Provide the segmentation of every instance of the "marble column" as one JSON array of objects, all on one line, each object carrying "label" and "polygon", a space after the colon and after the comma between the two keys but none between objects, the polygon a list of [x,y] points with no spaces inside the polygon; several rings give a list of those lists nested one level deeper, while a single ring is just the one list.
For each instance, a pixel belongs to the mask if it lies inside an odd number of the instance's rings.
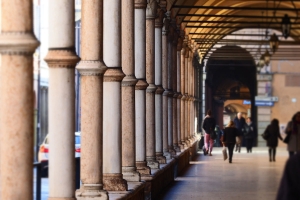
[{"label": "marble column", "polygon": [[155,59],[155,20],[157,8],[157,4],[156,0],[147,0],[146,17],[146,80],[149,85],[146,90],[146,158],[147,164],[150,168],[157,169],[159,168],[159,164],[156,159],[155,148],[155,93],[156,89],[155,82],[154,77],[155,79],[155,63],[154,65]]},{"label": "marble column", "polygon": [[70,184],[75,182],[75,160],[74,156],[75,148],[74,143],[75,121],[75,82],[74,78],[75,70],[75,66],[79,59],[75,52],[74,44],[75,40],[74,23],[70,23],[70,21],[74,21],[74,1],[62,0],[49,1],[49,27],[56,27],[49,29],[49,50],[45,60],[48,64],[49,68],[49,147],[49,199],[53,200],[62,198],[70,200],[75,198],[75,184]]},{"label": "marble column", "polygon": [[162,118],[162,95],[164,91],[164,90],[162,86],[162,29],[164,13],[162,9],[159,9],[158,16],[155,20],[155,84],[157,88],[155,95],[155,131],[156,139],[155,137],[156,143],[156,159],[162,164],[166,163],[166,158],[163,154],[163,142],[162,127],[163,123]]},{"label": "marble column", "polygon": [[185,139],[188,146],[190,145],[189,136],[189,105],[189,92],[188,88],[189,82],[188,83],[189,77],[189,48],[187,45],[185,55]]},{"label": "marble column", "polygon": [[135,75],[138,81],[135,87],[135,116],[136,138],[135,140],[136,144],[136,166],[138,171],[141,175],[146,174],[151,174],[151,169],[147,166],[146,157],[146,89],[148,85],[146,81],[146,24],[146,12],[147,0],[135,0],[135,61]]},{"label": "marble column", "polygon": [[103,28],[103,45],[104,51],[103,53],[104,61],[108,68],[104,75],[103,92],[103,153],[103,179],[104,189],[110,191],[122,191],[127,190],[127,182],[123,179],[122,170],[122,136],[121,129],[122,131],[121,118],[121,82],[125,75],[124,74],[121,67],[121,0],[110,0],[108,1],[104,1],[103,18],[104,23]]},{"label": "marble column", "polygon": [[1,59],[0,76],[0,119],[0,134],[1,138],[0,153],[1,160],[0,169],[1,173],[0,180],[1,189],[0,195],[0,199],[22,199],[29,200],[33,199],[33,132],[34,110],[33,71],[33,54],[39,43],[33,33],[32,1],[16,0],[17,1],[2,0],[1,7],[1,23],[0,46]]},{"label": "marble column", "polygon": [[103,0],[82,0],[81,39],[81,61],[76,67],[81,76],[81,97],[81,149],[80,172],[80,176],[82,184],[79,190],[76,191],[76,196],[77,200],[97,199],[108,199],[108,195],[106,191],[103,190],[102,158],[103,154],[102,150],[103,146],[103,142],[102,138],[103,132],[102,118],[103,114],[103,74],[107,68],[103,62],[102,40],[103,40],[102,30],[103,26]]},{"label": "marble column", "polygon": [[[175,31],[172,43],[173,47],[172,48],[172,57],[173,61],[172,68],[173,66],[172,73],[172,86],[174,93],[172,100],[173,114],[173,119],[172,123],[173,127],[173,146],[176,152],[180,152],[181,151],[178,144],[178,117],[177,102],[179,94],[177,88],[177,51],[178,37],[178,33],[176,32]],[[176,23],[174,23],[174,26],[175,28],[176,24]],[[174,28],[174,32],[176,29]]]},{"label": "marble column", "polygon": [[[177,131],[177,139],[179,148],[182,149],[184,148],[184,146],[181,141],[181,104],[181,99],[183,96],[181,92],[181,55],[182,43],[183,41],[181,37],[178,38],[177,51],[177,90],[178,94],[177,101],[177,122],[178,126]],[[180,29],[179,30],[180,32]]]},{"label": "marble column", "polygon": [[186,148],[187,146],[186,141],[185,143],[186,134],[186,130],[185,123],[186,125],[185,117],[185,113],[187,112],[185,109],[185,102],[186,98],[185,91],[185,63],[186,59],[185,58],[186,49],[185,45],[187,44],[184,44],[184,46],[181,51],[181,58],[180,71],[181,75],[180,77],[182,98],[181,99],[181,103],[180,121],[181,127],[180,125],[181,133],[180,141],[183,146],[183,148]]},{"label": "marble column", "polygon": [[170,13],[169,11],[165,13],[166,17],[164,19],[164,25],[162,31],[162,86],[164,90],[163,95],[162,116],[162,121],[163,125],[162,129],[163,137],[163,155],[168,159],[172,158],[168,148],[168,93],[169,95],[168,86],[168,41],[169,21]]},{"label": "marble column", "polygon": [[122,69],[126,76],[125,77],[122,82],[122,171],[124,179],[128,181],[140,181],[140,175],[136,169],[136,160],[135,137],[135,87],[137,80],[135,77],[135,65],[134,61],[135,57],[134,48],[134,0],[122,0],[122,17],[121,15],[122,23],[122,53]]},{"label": "marble column", "polygon": [[173,45],[174,31],[173,27],[170,27],[169,29],[168,40],[168,59],[167,57],[168,63],[168,148],[171,155],[175,155],[177,153],[176,152],[173,145],[173,99],[174,95],[173,86]]}]

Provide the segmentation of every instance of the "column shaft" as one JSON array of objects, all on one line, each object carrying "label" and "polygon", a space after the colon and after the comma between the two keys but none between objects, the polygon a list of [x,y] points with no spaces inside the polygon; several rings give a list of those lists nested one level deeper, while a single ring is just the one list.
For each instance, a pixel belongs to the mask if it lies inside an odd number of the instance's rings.
[{"label": "column shaft", "polygon": [[140,175],[136,170],[135,131],[135,85],[137,81],[134,74],[134,55],[134,14],[134,0],[122,0],[122,53],[122,68],[126,76],[125,77],[122,82],[122,170],[124,178],[128,181],[140,181]]},{"label": "column shaft", "polygon": [[146,91],[145,91],[148,86],[146,80],[146,18],[146,7],[147,3],[146,0],[136,0],[135,3],[135,64],[135,74],[138,81],[135,88],[135,116],[136,138],[135,142],[136,144],[136,165],[137,169],[141,175],[146,174],[151,174],[150,168],[147,166],[146,159]]},{"label": "column shaft", "polygon": [[103,182],[105,190],[114,191],[122,191],[127,190],[127,183],[123,178],[121,167],[122,167],[122,136],[121,129],[122,131],[121,118],[121,82],[124,77],[121,67],[121,19],[120,15],[121,11],[121,4],[120,0],[110,0],[108,1],[104,1],[103,18],[104,23],[103,32],[104,54],[103,52],[104,61],[108,68],[104,75],[103,94],[104,95],[103,102],[103,155]]},{"label": "column shaft", "polygon": [[78,200],[95,199],[108,199],[108,195],[106,191],[103,190],[103,176],[102,172],[103,148],[103,127],[102,123],[103,115],[103,75],[106,69],[106,67],[103,62],[102,43],[103,38],[102,31],[103,21],[102,17],[103,11],[103,1],[91,0],[82,0],[82,15],[81,24],[82,28],[81,35],[81,56],[82,60],[76,67],[81,75],[81,146],[80,173],[82,184],[80,190],[76,190],[76,197]]},{"label": "column shaft", "polygon": [[75,148],[74,143],[75,121],[75,102],[74,98],[75,94],[75,90],[74,69],[76,64],[79,60],[75,52],[74,43],[74,23],[68,23],[74,20],[74,1],[62,0],[54,0],[49,2],[49,27],[56,27],[49,30],[49,51],[45,59],[49,67],[49,152],[49,199],[53,200],[62,198],[69,199],[75,199],[75,184],[69,184],[75,181],[75,163],[74,154]]},{"label": "column shaft", "polygon": [[181,62],[180,69],[181,77],[180,83],[181,81],[181,92],[183,96],[181,99],[181,118],[180,122],[181,126],[181,136],[180,140],[182,144],[186,147],[185,138],[185,131],[186,133],[185,126],[185,111],[186,113],[185,106],[185,49],[184,47],[181,51]]},{"label": "column shaft", "polygon": [[[16,1],[2,0],[1,7],[1,23],[0,46],[1,59],[0,76],[0,139],[1,143],[0,148],[0,170],[1,174],[0,179],[0,199],[20,199],[29,200],[33,199],[33,132],[34,110],[33,71],[33,54],[39,43],[33,34],[32,1],[24,1],[18,0]],[[21,151],[17,153],[16,149]]]},{"label": "column shaft", "polygon": [[150,0],[147,7],[146,12],[146,80],[149,85],[146,91],[146,157],[147,165],[151,168],[155,169],[159,168],[159,164],[156,160],[155,149],[155,93],[156,89],[155,82],[154,77],[155,79],[155,67],[154,63],[155,55],[155,22],[156,6],[157,2],[154,0]]},{"label": "column shaft", "polygon": [[177,102],[177,122],[178,126],[177,131],[177,136],[178,146],[180,150],[184,147],[183,146],[181,140],[181,100],[182,96],[181,89],[181,44],[179,41],[177,48],[177,89],[178,93]]}]

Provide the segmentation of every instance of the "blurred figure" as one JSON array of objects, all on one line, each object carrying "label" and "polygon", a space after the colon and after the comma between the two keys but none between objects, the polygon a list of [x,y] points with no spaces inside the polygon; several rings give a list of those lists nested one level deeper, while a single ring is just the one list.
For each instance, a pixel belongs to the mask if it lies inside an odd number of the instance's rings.
[{"label": "blurred figure", "polygon": [[202,128],[204,129],[205,135],[205,146],[206,154],[210,153],[209,154],[211,157],[212,155],[211,153],[213,149],[214,140],[210,138],[210,135],[211,131],[214,131],[216,125],[216,121],[215,120],[212,116],[212,111],[210,110],[208,110],[204,120]]},{"label": "blurred figure", "polygon": [[299,200],[300,198],[300,181],[299,183],[300,177],[300,172],[299,174],[300,168],[300,154],[296,154],[298,155],[291,156],[287,162],[285,167],[277,195],[277,196],[276,200]]},{"label": "blurred figure", "polygon": [[216,144],[217,147],[221,147],[222,145],[220,141],[222,134],[223,136],[223,132],[220,128],[218,124],[217,126],[216,124],[215,131],[217,135]]},{"label": "blurred figure", "polygon": [[238,136],[238,132],[237,127],[236,129],[233,121],[230,121],[224,130],[223,139],[223,145],[227,146],[228,150],[229,158],[229,163],[232,163],[233,152],[236,141],[236,137]]},{"label": "blurred figure", "polygon": [[254,139],[255,138],[257,134],[257,130],[252,121],[251,117],[247,117],[246,122],[243,129],[243,133],[246,143],[247,153],[251,153],[252,151],[252,150]]},{"label": "blurred figure", "polygon": [[238,141],[236,143],[236,147],[235,151],[238,151],[240,154],[242,142],[243,137],[242,139],[243,134],[242,130],[244,127],[245,123],[246,123],[244,118],[242,117],[242,113],[240,112],[238,112],[237,115],[234,120],[234,124],[238,131]]},{"label": "blurred figure", "polygon": [[270,125],[268,125],[265,131],[266,132],[268,136],[267,141],[267,145],[269,148],[269,161],[272,162],[272,161],[275,162],[276,150],[277,145],[278,147],[278,137],[281,140],[283,140],[280,134],[279,125],[279,121],[277,119],[273,119]]},{"label": "blurred figure", "polygon": [[289,138],[287,142],[288,145],[287,148],[289,152],[290,157],[291,156],[295,154],[295,152],[299,152],[300,150],[300,112],[297,112],[297,113],[293,115],[292,120],[289,122],[288,123],[285,132]]}]

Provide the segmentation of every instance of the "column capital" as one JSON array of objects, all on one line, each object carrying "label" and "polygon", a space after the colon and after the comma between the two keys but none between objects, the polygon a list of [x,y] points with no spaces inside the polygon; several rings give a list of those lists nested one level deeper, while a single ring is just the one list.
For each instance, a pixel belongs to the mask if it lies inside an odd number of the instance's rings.
[{"label": "column capital", "polygon": [[0,35],[0,53],[3,54],[25,55],[32,55],[37,47],[41,44],[40,43],[36,38],[33,33],[25,32],[2,32]]},{"label": "column capital", "polygon": [[172,90],[168,90],[168,95],[166,96],[171,97],[175,96],[174,95],[174,91]]},{"label": "column capital", "polygon": [[127,86],[135,86],[138,81],[134,75],[127,75],[123,78],[122,83],[122,87]]},{"label": "column capital", "polygon": [[138,80],[135,86],[135,90],[146,90],[149,85],[145,80],[140,80],[142,79]]},{"label": "column capital", "polygon": [[79,62],[79,63],[76,67],[77,70],[79,71],[80,75],[87,76],[98,76],[104,74],[107,69],[107,68],[103,62],[101,61],[93,61],[83,60]]},{"label": "column capital", "polygon": [[147,88],[146,91],[148,93],[154,93],[157,89],[157,88],[154,84],[150,83]]},{"label": "column capital", "polygon": [[165,18],[163,20],[163,27],[162,31],[163,35],[167,35],[169,31],[170,21],[170,11],[166,11],[168,12],[165,12]]},{"label": "column capital", "polygon": [[75,68],[76,63],[81,59],[76,55],[75,50],[74,48],[49,48],[49,49],[48,53],[44,59],[48,64],[49,67],[57,68],[55,67],[62,68]]},{"label": "column capital", "polygon": [[179,92],[177,97],[178,99],[182,99],[183,96],[182,93]]},{"label": "column capital", "polygon": [[157,85],[157,88],[155,92],[157,94],[163,94],[165,90],[164,89],[160,84],[158,87]]},{"label": "column capital", "polygon": [[164,96],[168,96],[169,95],[169,91],[168,90],[164,90],[163,95]]},{"label": "column capital", "polygon": [[122,70],[121,67],[109,67],[104,74],[104,82],[121,82],[122,80],[125,76],[125,75]]},{"label": "column capital", "polygon": [[156,19],[155,20],[155,28],[162,28],[163,24],[164,25],[163,21],[165,16],[165,14],[163,10],[164,9],[158,8],[158,15]]},{"label": "column capital", "polygon": [[147,0],[146,15],[146,19],[155,19],[157,15],[157,9],[158,5],[156,0]]},{"label": "column capital", "polygon": [[137,9],[146,9],[147,5],[147,0],[135,0],[134,4],[134,8]]},{"label": "column capital", "polygon": [[180,36],[178,39],[177,46],[177,51],[181,51],[183,47],[183,40]]}]

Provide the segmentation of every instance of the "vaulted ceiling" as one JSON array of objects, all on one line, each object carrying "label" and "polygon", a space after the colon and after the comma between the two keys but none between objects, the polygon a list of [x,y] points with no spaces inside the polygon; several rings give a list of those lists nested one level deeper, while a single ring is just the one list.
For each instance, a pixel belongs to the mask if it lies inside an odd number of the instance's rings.
[{"label": "vaulted ceiling", "polygon": [[[172,16],[176,18],[177,22],[182,24],[181,26],[192,41],[198,45],[199,50],[204,57],[209,57],[214,50],[225,45],[238,45],[243,47],[257,59],[257,52],[264,51],[268,48],[268,41],[271,34],[276,33],[279,39],[279,51],[275,53],[273,59],[296,59],[300,59],[300,10],[300,0],[289,1],[285,0],[176,0],[168,0],[168,6],[172,11]],[[281,25],[282,19],[286,13],[292,22],[290,37],[286,39],[282,36]],[[219,57],[226,57],[226,52],[223,52]]]}]

